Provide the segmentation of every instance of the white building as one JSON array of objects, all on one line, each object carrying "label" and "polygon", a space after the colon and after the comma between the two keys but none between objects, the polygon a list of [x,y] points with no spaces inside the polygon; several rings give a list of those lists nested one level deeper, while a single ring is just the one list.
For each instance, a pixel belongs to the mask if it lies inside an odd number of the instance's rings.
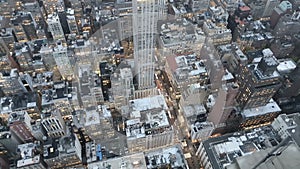
[{"label": "white building", "polygon": [[146,90],[145,94],[139,94],[138,98],[146,97],[150,95],[147,94],[153,95],[154,91],[153,89],[154,87],[154,71],[155,39],[155,35],[157,31],[157,23],[158,19],[162,19],[164,12],[165,7],[164,0],[149,0],[145,1],[133,0],[133,40],[134,44],[135,74],[137,76],[138,88],[140,90]]},{"label": "white building", "polygon": [[211,122],[205,121],[207,122],[197,122],[191,126],[191,139],[194,140],[202,140],[208,138],[212,133],[214,129],[214,126],[212,122]]},{"label": "white building", "polygon": [[109,160],[95,162],[88,164],[88,169],[96,169],[94,168],[101,169],[105,169],[109,168],[114,169],[147,169],[144,153],[134,153],[136,154],[131,154],[131,155],[107,159]]},{"label": "white building", "polygon": [[57,13],[55,13],[48,15],[47,21],[48,25],[48,27],[49,33],[50,31],[52,35],[54,40],[56,41],[59,40],[65,40],[63,29],[59,19],[59,17]]},{"label": "white building", "polygon": [[74,10],[70,8],[68,8],[66,12],[67,14],[67,19],[68,27],[71,35],[72,34],[78,34],[78,29],[75,16]]},{"label": "white building", "polygon": [[168,108],[164,99],[162,95],[157,96],[149,97],[141,99],[138,99],[130,101],[130,115],[129,120],[126,121],[126,126],[127,144],[129,152],[139,152],[160,147],[169,145],[173,144],[174,140],[174,132],[172,127],[170,124],[167,116]]},{"label": "white building", "polygon": [[21,159],[17,160],[17,168],[28,169],[46,169],[46,164],[43,160],[43,159],[39,153],[37,153],[37,149],[39,149],[38,144],[32,143],[28,143],[24,144],[18,145],[18,151],[19,149]]},{"label": "white building", "polygon": [[64,136],[66,133],[66,127],[64,122],[62,118],[58,116],[51,116],[53,117],[48,117],[43,119],[42,121],[42,125],[44,128],[46,132],[49,137],[56,138]]},{"label": "white building", "polygon": [[58,69],[63,78],[69,78],[73,76],[73,70],[70,61],[68,57],[67,51],[67,47],[66,47],[59,43],[54,49],[53,54],[54,59],[56,63]]},{"label": "white building", "polygon": [[287,114],[281,114],[271,123],[272,127],[276,130],[281,137],[283,139],[284,139],[290,135],[291,133],[295,132],[296,128],[299,124],[300,120],[300,113],[295,113],[293,114],[285,115]]},{"label": "white building", "polygon": [[204,33],[203,33],[201,28],[198,28],[186,19],[176,18],[177,19],[173,19],[165,21],[160,21],[158,24],[158,29],[160,36],[158,42],[158,47],[161,49],[163,53],[161,55],[165,57],[167,55],[170,53],[178,53],[180,52],[185,53],[185,51],[189,51],[188,52],[192,51],[196,52],[201,50],[202,47],[205,40],[205,38]]}]

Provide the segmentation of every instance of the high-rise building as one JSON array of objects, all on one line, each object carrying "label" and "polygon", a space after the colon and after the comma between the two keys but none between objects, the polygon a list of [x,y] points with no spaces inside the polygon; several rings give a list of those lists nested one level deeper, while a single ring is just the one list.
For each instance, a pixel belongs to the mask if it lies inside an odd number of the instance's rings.
[{"label": "high-rise building", "polygon": [[258,64],[250,64],[246,66],[241,66],[237,77],[239,88],[240,86],[240,91],[237,96],[237,101],[242,109],[249,108],[253,108],[266,105],[277,91],[281,85],[280,78],[280,74],[276,70],[278,63],[277,59],[273,56],[273,54],[270,49],[266,49],[262,51],[264,55]]},{"label": "high-rise building", "polygon": [[119,73],[115,73],[111,76],[112,90],[114,102],[116,107],[121,108],[119,107],[124,106],[128,104],[130,99],[131,101],[133,98],[134,91],[133,82],[132,72],[130,68],[121,68]]},{"label": "high-rise building", "polygon": [[299,32],[300,22],[300,13],[299,11],[295,11],[292,15],[288,14],[288,13],[284,15],[281,17],[280,18],[277,24],[274,28],[274,32],[275,36],[282,37],[284,37],[288,35],[292,36],[298,33]]},{"label": "high-rise building", "polygon": [[68,26],[70,33],[71,34],[78,34],[78,29],[76,20],[74,12],[74,10],[70,8],[68,8],[66,14],[67,12],[67,17],[66,15],[67,19]]},{"label": "high-rise building", "polygon": [[[163,0],[149,0],[145,1],[133,0],[133,32],[134,50],[135,68],[135,72],[137,83],[137,88],[140,90],[144,90],[148,91],[154,88],[154,72],[155,38],[157,26],[157,21],[162,18],[164,13],[165,5]],[[139,96],[143,97],[154,92],[145,92],[145,96],[143,93]]]},{"label": "high-rise building", "polygon": [[278,0],[268,0],[266,5],[265,8],[264,12],[263,13],[263,17],[267,17],[271,16],[272,13],[275,7],[279,5],[280,1]]},{"label": "high-rise building", "polygon": [[37,39],[36,28],[37,26],[35,21],[33,18],[31,13],[29,12],[18,12],[12,19],[11,17],[11,22],[13,25],[15,33],[16,39],[20,42],[25,42],[29,40],[33,40]]},{"label": "high-rise building", "polygon": [[117,0],[115,6],[118,12],[120,17],[117,21],[118,22],[119,34],[120,40],[124,40],[128,38],[131,38],[133,34],[132,15],[132,1],[129,1]]},{"label": "high-rise building", "polygon": [[48,136],[52,138],[58,138],[64,136],[66,133],[66,128],[65,123],[62,118],[59,112],[57,112],[55,116],[44,118],[42,121],[42,125],[44,128]]},{"label": "high-rise building", "polygon": [[67,51],[67,47],[64,46],[60,43],[58,43],[58,44],[54,49],[53,53],[52,53],[58,69],[63,78],[73,77],[73,72],[72,67],[70,63],[70,61],[68,57]]},{"label": "high-rise building", "polygon": [[92,68],[90,64],[82,64],[77,66],[77,72],[78,90],[79,92],[77,96],[81,98],[82,106],[85,108],[91,107],[97,105],[96,103],[104,102],[103,101],[103,96],[102,92],[100,79],[98,75],[97,75],[92,72]]},{"label": "high-rise building", "polygon": [[65,38],[64,35],[63,29],[60,21],[59,16],[57,13],[53,13],[53,14],[48,15],[47,21],[48,25],[48,29],[52,36],[55,41],[58,40],[63,40]]},{"label": "high-rise building", "polygon": [[270,17],[270,24],[271,28],[274,28],[278,22],[281,17],[285,14],[292,10],[292,4],[288,1],[282,1],[278,6],[274,8]]}]

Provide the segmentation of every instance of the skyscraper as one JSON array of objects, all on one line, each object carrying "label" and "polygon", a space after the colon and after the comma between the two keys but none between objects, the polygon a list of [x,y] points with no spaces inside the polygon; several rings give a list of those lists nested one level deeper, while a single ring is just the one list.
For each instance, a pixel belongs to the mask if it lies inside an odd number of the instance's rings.
[{"label": "skyscraper", "polygon": [[240,91],[237,96],[237,101],[240,105],[242,109],[253,108],[266,105],[281,86],[280,79],[280,74],[276,70],[278,63],[277,59],[273,55],[269,48],[262,51],[264,55],[258,64],[251,64],[247,66],[241,66],[239,72],[237,79],[238,79],[238,83],[240,88]]},{"label": "skyscraper", "polygon": [[157,21],[163,17],[164,11],[164,0],[133,0],[133,34],[134,50],[135,72],[137,83],[137,89],[141,91],[146,91],[140,93],[138,97],[144,97],[150,94],[149,90],[154,89],[154,82],[153,84],[154,76],[154,58],[155,38],[157,25]]},{"label": "skyscraper", "polygon": [[274,9],[276,7],[280,4],[280,1],[278,0],[268,0],[266,5],[265,8],[264,12],[263,13],[263,17],[269,17],[271,16]]},{"label": "skyscraper", "polygon": [[63,46],[60,41],[59,43],[58,41],[57,46],[54,47],[53,52],[53,57],[56,63],[58,69],[61,75],[64,79],[71,78],[73,75],[73,71],[67,52],[67,47]]},{"label": "skyscraper", "polygon": [[59,40],[65,40],[63,29],[57,13],[52,14],[48,15],[47,24],[48,22],[48,28],[52,35],[54,40],[56,41]]}]

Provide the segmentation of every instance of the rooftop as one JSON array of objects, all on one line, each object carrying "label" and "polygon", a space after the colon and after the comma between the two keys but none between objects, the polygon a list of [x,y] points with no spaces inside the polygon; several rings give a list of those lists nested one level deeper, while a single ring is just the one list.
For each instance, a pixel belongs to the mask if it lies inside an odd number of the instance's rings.
[{"label": "rooftop", "polygon": [[[151,110],[153,111],[139,112],[134,112],[135,118],[126,121],[126,136],[130,139],[145,137],[147,135],[155,134],[157,133],[157,129],[162,129],[162,128],[166,127],[170,127],[170,125],[165,110]],[[159,133],[163,132],[164,131],[160,130]]]},{"label": "rooftop", "polygon": [[91,163],[88,165],[88,169],[147,169],[145,159],[145,157],[143,153],[137,153],[131,155],[115,158],[110,159],[103,161]]},{"label": "rooftop", "polygon": [[[119,42],[120,41],[118,36],[117,35],[117,30],[113,28],[105,28],[107,29],[102,29],[102,34],[103,38],[102,38],[100,43],[101,49],[104,52],[121,52],[122,49],[123,51],[123,48]],[[111,24],[110,26],[112,26]]]},{"label": "rooftop", "polygon": [[297,127],[295,126],[300,125],[300,113],[295,113],[287,115],[285,114],[280,114],[279,117],[281,117],[284,121],[288,127]]},{"label": "rooftop", "polygon": [[277,71],[280,73],[287,73],[292,71],[296,69],[297,66],[295,62],[291,59],[282,59],[284,60],[279,60],[279,65],[277,67]]},{"label": "rooftop", "polygon": [[163,96],[162,95],[158,95],[156,96],[140,99],[132,100],[131,102],[132,110],[130,116],[131,119],[126,121],[126,133],[127,137],[132,138],[137,138],[144,137],[147,135],[156,133],[156,129],[158,129],[166,127],[168,128],[170,126],[166,111],[168,110],[168,108]]},{"label": "rooftop", "polygon": [[[64,100],[68,98],[74,100],[72,99],[77,99],[76,92],[72,92],[69,86],[70,84],[67,83],[63,81],[59,81],[61,82],[56,82],[52,83],[52,82],[50,83],[54,85],[52,85],[47,89],[45,89],[41,91],[42,95],[42,105],[50,105],[56,102],[61,102],[59,101]],[[74,88],[73,90],[75,90]]]},{"label": "rooftop", "polygon": [[14,110],[22,109],[25,108],[29,108],[36,107],[37,105],[37,101],[38,97],[36,93],[25,93],[17,95],[16,95],[9,97],[2,97],[1,100],[1,104],[0,106],[2,114],[4,112],[8,112]]},{"label": "rooftop", "polygon": [[47,72],[39,73],[34,72],[32,76],[33,86],[33,87],[42,86],[48,86],[53,85],[53,72],[49,72],[51,71]]},{"label": "rooftop", "polygon": [[222,81],[227,81],[235,79],[234,78],[232,74],[233,73],[230,73],[226,68],[225,73],[222,78]]},{"label": "rooftop", "polygon": [[196,56],[196,54],[191,54],[187,55],[173,56],[167,57],[167,60],[166,60],[177,82],[183,82],[190,78],[202,75],[205,76],[207,76],[207,70],[206,68],[203,60],[198,60]]},{"label": "rooftop", "polygon": [[10,131],[14,133],[27,142],[30,142],[34,140],[34,138],[31,132],[28,128],[28,124],[27,126],[24,122],[18,121],[17,121],[13,123],[8,127],[10,127]]},{"label": "rooftop", "polygon": [[59,154],[58,148],[59,144],[59,139],[53,139],[49,138],[48,140],[46,137],[47,141],[46,139],[43,145],[43,156],[45,159],[49,159],[55,157],[57,157]]},{"label": "rooftop", "polygon": [[213,130],[211,129],[215,127],[214,126],[212,122],[211,122],[205,121],[207,122],[196,122],[194,125],[193,123],[191,128],[195,131],[193,132],[200,132],[198,131],[202,132],[204,130],[208,130],[206,129],[211,130]]},{"label": "rooftop", "polygon": [[132,78],[132,72],[130,68],[122,68],[124,69],[120,69],[120,75],[122,79],[131,78]]},{"label": "rooftop", "polygon": [[204,32],[209,36],[219,35],[231,33],[231,30],[226,28],[227,27],[221,26],[219,26],[210,20],[206,20],[204,23]]},{"label": "rooftop", "polygon": [[280,7],[278,8],[285,12],[286,11],[290,9],[291,10],[292,8],[292,4],[288,1],[282,1],[279,5],[278,7]]},{"label": "rooftop", "polygon": [[294,113],[292,114],[287,114],[289,115],[284,114],[280,114],[272,123],[272,127],[280,134],[281,134],[281,138],[283,139],[287,137],[289,135],[298,146],[300,145],[300,114],[298,113]]},{"label": "rooftop", "polygon": [[148,127],[152,128],[156,128],[169,126],[169,122],[166,113],[166,111],[165,110],[155,111],[157,110],[149,112],[143,113],[141,115],[141,120],[145,122],[146,123],[146,127],[147,129],[147,124],[151,125]]},{"label": "rooftop", "polygon": [[251,9],[247,6],[241,6],[238,8],[242,11],[250,11]]},{"label": "rooftop", "polygon": [[[275,155],[271,157],[265,162],[261,164],[258,168],[259,169],[275,169],[279,166],[283,168],[294,169],[298,169],[300,166],[300,154],[299,147],[295,144],[291,143],[285,148],[281,151],[280,155]],[[239,157],[237,158],[235,163],[230,165],[231,166],[227,166],[227,169],[248,169],[249,167],[254,165],[258,163],[262,158],[266,157],[268,153],[273,149],[271,148],[269,149],[256,152],[248,156]]]},{"label": "rooftop", "polygon": [[262,71],[258,68],[258,64],[256,63],[252,64],[247,65],[258,80],[263,80],[267,79],[276,78],[280,77],[280,75],[276,70],[272,73],[268,75],[264,75]]},{"label": "rooftop", "polygon": [[147,169],[166,168],[167,168],[168,165],[171,168],[180,168],[187,169],[187,164],[184,157],[183,153],[180,147],[181,146],[176,145],[171,147],[156,150],[147,152],[145,153],[145,157],[147,168]]},{"label": "rooftop", "polygon": [[216,101],[216,95],[212,94],[210,94],[207,99],[206,106],[209,108],[211,108],[215,105]]},{"label": "rooftop", "polygon": [[144,111],[154,109],[160,109],[167,110],[168,108],[167,104],[166,103],[163,95],[158,95],[154,96],[145,98],[132,100],[130,101],[130,105],[133,111]]},{"label": "rooftop", "polygon": [[76,147],[76,139],[77,139],[76,135],[72,133],[72,134],[55,139],[49,138],[46,140],[43,146],[43,155],[45,159],[46,159],[55,158],[53,157],[68,155],[72,154],[76,154],[77,152],[78,147]]},{"label": "rooftop", "polygon": [[257,128],[240,132],[233,133],[224,135],[219,137],[211,138],[203,142],[203,144],[209,159],[214,169],[223,169],[227,166],[237,158],[243,156],[251,154],[255,152],[261,151],[274,146],[278,145],[281,140],[277,133],[273,130],[271,126],[266,126]]},{"label": "rooftop", "polygon": [[25,111],[17,111],[19,112],[14,112],[10,113],[8,120],[8,123],[12,123],[18,121],[24,121],[29,123],[30,121],[30,117],[29,117],[27,112]]},{"label": "rooftop", "polygon": [[87,112],[86,111],[85,118],[85,126],[94,125],[96,125],[100,123],[100,118],[99,113],[95,110],[91,110]]},{"label": "rooftop", "polygon": [[158,26],[160,35],[160,39],[165,47],[174,46],[179,45],[186,42],[187,41],[197,41],[197,35],[194,26],[189,22],[185,19],[175,19],[173,20],[164,21],[159,23],[158,22]]},{"label": "rooftop", "polygon": [[276,102],[272,99],[264,106],[263,106],[255,108],[246,109],[241,112],[241,113],[244,117],[248,118],[256,116],[263,115],[270,113],[277,112],[281,112],[281,109]]},{"label": "rooftop", "polygon": [[202,114],[206,114],[206,109],[204,105],[202,104],[197,104],[195,105],[188,105],[183,107],[183,110],[186,117],[188,117],[196,115],[196,116]]},{"label": "rooftop", "polygon": [[18,151],[19,151],[21,155],[21,159],[17,161],[17,167],[23,167],[34,164],[39,163],[41,159],[40,157],[41,156],[36,153],[36,148],[37,150],[38,145],[33,143],[26,143],[28,144],[24,144],[18,145]]},{"label": "rooftop", "polygon": [[147,136],[145,134],[145,128],[141,122],[140,119],[129,119],[131,120],[127,120],[126,123],[127,128],[126,129],[126,136],[129,138],[139,138]]},{"label": "rooftop", "polygon": [[48,15],[47,20],[48,24],[50,22],[59,22],[59,17],[57,13],[53,13],[53,14]]}]

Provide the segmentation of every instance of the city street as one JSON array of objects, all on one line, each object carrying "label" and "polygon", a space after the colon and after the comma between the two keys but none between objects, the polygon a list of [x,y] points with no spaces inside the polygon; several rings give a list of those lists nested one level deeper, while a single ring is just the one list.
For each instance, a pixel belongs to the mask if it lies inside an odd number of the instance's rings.
[{"label": "city street", "polygon": [[[179,143],[186,142],[187,146],[183,147],[182,146],[184,154],[186,154],[190,153],[191,157],[186,159],[188,163],[190,169],[198,169],[200,168],[200,164],[199,160],[195,155],[196,149],[195,151],[194,145],[190,139],[190,135],[187,123],[182,112],[183,111],[178,110],[179,106],[178,104],[178,100],[176,100],[176,95],[172,86],[165,71],[161,71],[157,72],[157,76],[156,82],[159,89],[162,95],[164,95],[167,103],[169,107],[171,115],[170,120],[173,125],[175,132],[176,137],[175,138],[175,142]],[[172,92],[170,89],[171,87],[173,90]]]}]

